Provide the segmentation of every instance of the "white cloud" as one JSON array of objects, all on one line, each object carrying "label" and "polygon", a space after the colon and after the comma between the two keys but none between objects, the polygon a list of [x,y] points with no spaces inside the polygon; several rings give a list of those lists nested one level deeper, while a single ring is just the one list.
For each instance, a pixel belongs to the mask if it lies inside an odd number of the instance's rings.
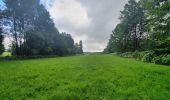
[{"label": "white cloud", "polygon": [[[122,10],[124,5],[127,1],[128,0],[51,0],[54,2],[51,2],[51,7],[47,7],[51,15],[54,20],[56,26],[59,30],[60,31],[64,31],[70,33],[76,41],[83,40],[84,46],[84,51],[101,51],[105,48],[111,33],[114,28],[119,22],[118,18],[120,14],[120,10]],[[46,3],[47,6],[47,2],[43,2]],[[47,0],[44,0],[42,1],[46,1]]]},{"label": "white cloud", "polygon": [[70,31],[74,32],[75,29],[77,29],[81,28],[86,27],[90,24],[90,20],[87,15],[86,10],[84,7],[82,7],[80,3],[75,1],[76,0],[56,0],[53,2],[53,6],[49,9],[49,11],[56,24],[57,28],[62,29],[60,30]]},{"label": "white cloud", "polygon": [[[79,42],[79,40],[83,40],[83,42],[89,39],[88,38],[86,35],[86,34],[81,33],[81,31],[75,31],[81,29],[88,27],[91,21],[91,20],[88,16],[86,10],[81,4],[81,3],[78,2],[74,0],[55,0],[52,5],[49,9],[49,11],[54,21],[56,26],[59,30],[59,31],[63,31],[67,32],[72,35],[75,41],[75,42]],[[84,43],[84,48],[85,48],[89,45],[85,44]]]}]

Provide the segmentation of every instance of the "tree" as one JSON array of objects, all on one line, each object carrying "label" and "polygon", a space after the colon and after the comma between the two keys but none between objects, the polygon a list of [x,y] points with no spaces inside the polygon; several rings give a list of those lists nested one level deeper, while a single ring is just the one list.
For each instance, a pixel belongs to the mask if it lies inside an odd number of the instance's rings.
[{"label": "tree", "polygon": [[108,53],[113,52],[123,52],[127,50],[127,46],[129,46],[126,41],[127,39],[125,35],[126,35],[125,32],[126,27],[125,26],[123,23],[121,23],[117,25],[116,28],[115,28],[110,36],[109,42],[107,46],[107,51]]},{"label": "tree", "polygon": [[[53,21],[50,17],[50,15],[48,11],[47,11],[43,5],[38,5],[36,8],[36,12],[32,15],[36,17],[31,17],[32,25],[31,30],[27,31],[25,37],[26,35],[24,45],[23,47],[26,47],[34,50],[26,50],[29,51],[37,51],[38,55],[58,55],[60,51],[59,50],[58,48],[62,47],[59,45],[62,44],[58,30],[55,27]],[[34,41],[34,43],[30,43],[33,41]],[[40,44],[42,45],[39,45]],[[31,54],[32,56],[32,53]]]},{"label": "tree", "polygon": [[124,10],[122,11],[121,12],[120,20],[121,22],[116,27],[113,31],[113,33],[110,38],[108,45],[106,49],[107,52],[132,52],[137,50],[141,50],[141,42],[144,35],[145,29],[145,23],[144,8],[141,2],[137,2],[134,0],[129,0],[129,2],[124,6]]},{"label": "tree", "polygon": [[32,16],[34,11],[35,11],[35,8],[39,0],[28,0],[30,1],[26,0],[3,0],[4,4],[5,4],[6,8],[4,11],[4,16],[2,17],[6,18],[6,20],[10,23],[7,26],[9,27],[10,25],[11,29],[10,32],[13,38],[14,38],[14,42],[13,43],[15,48],[13,49],[16,51],[14,51],[16,55],[21,55],[22,52],[20,46],[21,48],[22,42],[23,44],[25,34],[27,29],[26,28],[26,27],[31,26],[31,22],[30,17],[34,17]]},{"label": "tree", "polygon": [[78,54],[79,54],[79,44],[77,43],[75,43],[75,53]]},{"label": "tree", "polygon": [[170,17],[169,12],[170,8],[170,4],[169,0],[149,0],[151,1],[147,1],[145,2],[145,6],[147,9],[146,14],[148,21],[147,25],[147,29],[149,34],[148,39],[150,39],[155,45],[151,48],[153,49],[164,48],[162,49],[166,48],[170,48],[169,46],[167,47],[165,47],[165,43],[170,43],[168,42],[170,39],[170,32],[169,34],[170,30],[169,28],[170,26]]},{"label": "tree", "polygon": [[126,33],[124,34],[128,34],[126,36],[126,38],[130,39],[126,42],[132,42],[129,44],[133,44],[132,45],[130,52],[131,51],[139,50],[140,46],[140,39],[144,32],[144,21],[145,23],[144,19],[145,21],[144,13],[144,9],[142,5],[141,6],[140,2],[136,2],[135,0],[129,0],[128,4],[126,4],[123,11],[121,11],[121,17],[120,17],[122,24],[123,22],[126,26],[126,31],[125,29]]},{"label": "tree", "polygon": [[3,14],[1,8],[0,10],[0,56],[4,51],[5,49],[3,43],[4,37],[2,25],[3,23],[2,24],[3,20]]},{"label": "tree", "polygon": [[60,34],[62,43],[62,47],[61,50],[62,48],[61,52],[62,50],[62,55],[67,54],[68,55],[75,54],[74,47],[75,49],[74,45],[74,41],[70,34],[68,34],[64,32]]},{"label": "tree", "polygon": [[4,0],[7,9],[4,10],[4,12],[8,21],[10,22],[11,30],[12,35],[14,39],[13,46],[14,50],[13,53],[19,56],[41,55],[58,55],[61,53],[61,49],[58,48],[62,48],[62,40],[60,40],[61,35],[60,37],[58,30],[55,27],[53,20],[50,18],[50,14],[42,4],[40,4],[40,0]]},{"label": "tree", "polygon": [[76,54],[83,54],[83,43],[81,39],[78,44],[77,42],[75,45],[75,50]]},{"label": "tree", "polygon": [[83,43],[81,39],[79,42],[79,53],[82,54],[83,54]]},{"label": "tree", "polygon": [[2,28],[0,28],[0,54],[2,54],[3,53],[5,49],[3,43],[3,41],[4,37],[2,33],[3,33],[2,30]]},{"label": "tree", "polygon": [[[49,12],[47,10],[40,2],[40,0],[3,0],[6,6],[6,8],[3,12],[4,16],[2,17],[8,21],[8,25],[6,26],[10,27],[10,31],[12,31],[7,34],[11,33],[12,36],[14,41],[13,42],[12,46],[13,54],[19,56],[23,56],[42,55],[68,55],[75,54],[74,40],[72,39],[71,35],[65,33],[61,33],[61,35],[55,26],[53,21],[50,16]],[[5,25],[7,24],[2,24]]]}]

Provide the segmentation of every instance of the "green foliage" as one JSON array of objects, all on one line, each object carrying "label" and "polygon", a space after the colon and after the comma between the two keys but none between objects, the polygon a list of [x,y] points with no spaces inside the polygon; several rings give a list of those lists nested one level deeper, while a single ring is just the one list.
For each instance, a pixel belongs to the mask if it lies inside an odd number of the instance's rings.
[{"label": "green foliage", "polygon": [[137,60],[143,61],[142,60],[144,56],[144,55],[148,54],[148,51],[138,52],[140,51],[134,51],[136,52],[132,52],[120,53],[116,53],[116,55],[118,55],[122,57],[129,58],[135,58]]},{"label": "green foliage", "polygon": [[9,52],[3,52],[2,55],[4,57],[9,57],[13,55]]},{"label": "green foliage", "polygon": [[[116,27],[110,37],[110,39],[106,49],[105,48],[105,52],[109,53],[118,52],[124,53],[120,56],[134,58],[138,60],[141,60],[145,62],[153,62],[157,64],[164,64],[168,65],[169,58],[165,56],[169,54],[170,54],[170,29],[169,31],[170,23],[170,17],[169,13],[170,7],[170,1],[168,0],[141,0],[137,1],[133,0],[129,0],[127,4],[124,6],[124,10],[122,12],[121,10],[120,22]],[[142,51],[150,51],[148,52],[140,52]]]},{"label": "green foliage", "polygon": [[5,49],[3,43],[4,37],[2,33],[3,33],[2,30],[2,28],[0,28],[0,56],[4,51]]},{"label": "green foliage", "polygon": [[61,49],[62,53],[59,54],[64,54],[69,55],[76,54],[75,48],[74,41],[70,34],[66,34],[65,32],[59,35],[62,37],[60,38],[62,42]]},{"label": "green foliage", "polygon": [[145,63],[133,60],[134,59],[126,59],[119,57],[111,55],[90,55],[88,56],[78,56],[70,57],[52,58],[38,59],[4,62],[0,62],[0,99],[2,100],[15,99],[20,100],[25,99],[48,100],[52,99],[67,100],[84,100],[82,99],[96,100],[101,99],[112,100],[113,98],[117,100],[132,99],[138,99],[136,100],[145,99],[150,99],[154,100],[157,99],[161,99],[165,100],[170,99],[170,91],[169,87],[170,79],[170,68],[166,66]]},{"label": "green foliage", "polygon": [[82,54],[83,54],[83,43],[81,39],[79,42],[79,53]]},{"label": "green foliage", "polygon": [[55,27],[54,23],[50,16],[49,12],[47,10],[40,2],[40,0],[3,0],[4,3],[6,7],[7,8],[2,11],[3,12],[1,17],[6,20],[2,20],[8,22],[7,24],[3,24],[3,26],[7,26],[11,28],[10,29],[11,33],[7,32],[9,36],[13,36],[13,42],[11,48],[13,55],[22,56],[26,56],[47,55],[71,55],[75,54],[75,50],[74,41],[71,36],[71,35],[64,33],[59,33],[59,32]]},{"label": "green foliage", "polygon": [[169,33],[169,27],[170,23],[169,23],[170,21],[168,13],[169,14],[170,3],[169,0],[149,0],[151,1],[146,1],[145,3],[147,11],[146,14],[147,18],[148,16],[148,20],[149,22],[147,24],[149,35],[150,33],[150,38],[161,41],[163,41],[169,38],[170,34]]},{"label": "green foliage", "polygon": [[136,52],[132,53],[133,58],[137,59],[141,57],[140,56],[139,51],[134,51]]},{"label": "green foliage", "polygon": [[162,64],[162,58],[158,56],[155,56],[152,60],[153,63],[158,64]]},{"label": "green foliage", "polygon": [[77,42],[75,45],[75,50],[76,54],[83,54],[83,43],[81,39],[78,44]]},{"label": "green foliage", "polygon": [[154,57],[153,62],[157,64],[170,65],[170,58],[168,56],[164,55],[160,56]]},{"label": "green foliage", "polygon": [[162,57],[162,64],[166,65],[170,65],[170,58],[168,57]]},{"label": "green foliage", "polygon": [[148,53],[147,51],[139,52],[140,51],[136,51],[132,53],[132,57],[136,59],[137,60],[142,60],[143,56]]},{"label": "green foliage", "polygon": [[165,49],[155,49],[154,51],[157,56],[170,54],[170,49],[163,48]]},{"label": "green foliage", "polygon": [[132,52],[125,52],[127,53],[123,53],[119,56],[123,57],[128,58],[133,58]]},{"label": "green foliage", "polygon": [[124,9],[125,10],[121,11],[120,21],[122,21],[116,27],[113,31],[112,36],[111,34],[110,39],[106,49],[104,50],[110,53],[117,52],[133,52],[137,50],[143,50],[144,47],[141,47],[145,45],[143,40],[145,40],[145,34],[144,36],[145,28],[145,23],[144,8],[142,4],[143,3],[137,2],[134,0],[129,0],[129,1],[124,7]]},{"label": "green foliage", "polygon": [[142,61],[145,62],[152,62],[152,58],[153,59],[155,55],[154,52],[151,52],[147,53],[143,56]]},{"label": "green foliage", "polygon": [[1,45],[0,48],[0,56],[5,50],[5,49],[3,45]]},{"label": "green foliage", "polygon": [[157,52],[153,51],[145,51],[141,52],[137,51],[133,52],[129,52],[120,54],[117,54],[121,56],[121,57],[130,58],[135,58],[137,60],[145,62],[159,64],[166,65],[170,65],[170,55],[165,54],[164,51],[165,50],[162,50],[160,51],[164,53],[159,54],[161,53],[158,54]]}]

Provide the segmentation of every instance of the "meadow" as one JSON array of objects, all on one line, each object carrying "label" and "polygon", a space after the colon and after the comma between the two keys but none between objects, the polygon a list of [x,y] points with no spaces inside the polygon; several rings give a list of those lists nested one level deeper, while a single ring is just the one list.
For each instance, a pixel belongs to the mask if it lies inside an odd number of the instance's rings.
[{"label": "meadow", "polygon": [[6,61],[0,62],[0,100],[170,100],[170,66],[165,66],[145,63],[131,59],[122,58],[112,55],[87,55],[83,56],[62,57],[38,59],[26,60]]}]

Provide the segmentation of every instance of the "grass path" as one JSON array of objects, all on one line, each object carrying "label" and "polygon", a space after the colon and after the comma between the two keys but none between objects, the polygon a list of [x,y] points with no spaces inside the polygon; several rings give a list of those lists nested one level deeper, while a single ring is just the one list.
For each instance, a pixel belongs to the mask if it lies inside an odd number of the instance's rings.
[{"label": "grass path", "polygon": [[111,55],[93,55],[89,56],[78,56],[72,57],[54,58],[42,59],[30,60],[16,61],[4,62],[0,62],[0,100],[26,100],[24,99],[32,100],[30,99],[37,100],[110,100],[114,99],[115,100],[170,100],[170,67],[145,63],[136,61],[130,59],[126,59],[118,57]]}]

